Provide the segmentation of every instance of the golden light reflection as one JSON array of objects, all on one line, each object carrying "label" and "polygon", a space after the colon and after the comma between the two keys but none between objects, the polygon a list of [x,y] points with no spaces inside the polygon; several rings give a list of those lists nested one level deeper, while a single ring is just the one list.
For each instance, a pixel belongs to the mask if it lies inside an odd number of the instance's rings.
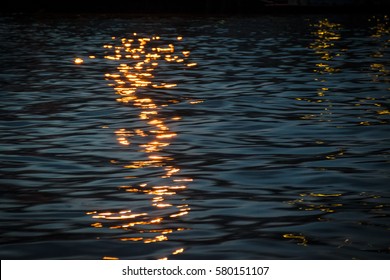
[{"label": "golden light reflection", "polygon": [[[385,16],[374,16],[368,20],[374,25],[371,28],[372,33],[371,36],[372,39],[375,40],[378,45],[378,48],[373,50],[372,54],[371,55],[372,58],[380,58],[384,57],[385,50],[388,48],[390,42],[388,36],[389,38],[390,32],[390,19],[388,15],[383,15]],[[382,64],[378,64],[374,63],[372,66],[381,68]]]},{"label": "golden light reflection", "polygon": [[335,212],[338,208],[344,205],[338,201],[342,200],[338,198],[343,195],[340,193],[302,193],[298,199],[286,202],[291,205],[297,206],[299,210],[308,211],[316,211],[320,212],[331,213]]},{"label": "golden light reflection", "polygon": [[120,258],[108,256],[104,256],[103,259],[104,260],[117,260]]},{"label": "golden light reflection", "polygon": [[294,239],[298,241],[297,245],[307,246],[308,241],[306,237],[304,235],[300,234],[299,234],[288,233],[283,235],[283,238],[290,239]]},{"label": "golden light reflection", "polygon": [[[130,179],[143,179],[142,183],[136,181],[132,184],[118,186],[119,191],[136,196],[143,195],[136,201],[148,201],[147,205],[133,209],[94,211],[86,213],[99,222],[92,223],[90,227],[99,228],[108,228],[114,230],[125,230],[127,236],[121,236],[120,240],[124,242],[139,242],[150,244],[169,240],[169,234],[187,229],[182,226],[177,226],[191,210],[184,197],[181,193],[187,189],[187,183],[194,179],[183,176],[179,167],[175,166],[175,159],[167,154],[168,148],[178,133],[171,130],[169,122],[178,121],[182,118],[176,115],[169,118],[161,114],[161,110],[180,101],[172,98],[164,98],[164,91],[171,90],[178,86],[175,82],[157,80],[159,69],[173,63],[185,67],[194,67],[196,63],[187,61],[191,52],[173,44],[183,40],[183,36],[178,36],[172,41],[162,40],[160,36],[145,37],[135,34],[130,38],[122,38],[112,37],[112,42],[103,46],[106,50],[105,59],[109,60],[118,61],[115,71],[105,74],[105,78],[118,96],[116,101],[139,111],[139,122],[144,124],[141,128],[125,127],[114,130],[118,144],[123,147],[133,148],[138,147],[137,153],[144,155],[144,159],[139,158],[121,165],[136,176],[126,176]],[[137,170],[148,169],[156,170],[151,173],[153,177],[137,176]],[[184,252],[184,248],[180,248],[173,251],[170,255],[176,255]],[[119,160],[111,159],[111,164],[118,164]],[[168,259],[167,255],[159,259]]]},{"label": "golden light reflection", "polygon": [[84,60],[81,58],[75,58],[74,61],[75,64],[80,64],[84,63]]},{"label": "golden light reflection", "polygon": [[332,93],[332,89],[327,86],[327,82],[328,76],[333,75],[341,70],[334,65],[333,60],[342,55],[342,50],[336,48],[336,42],[341,39],[340,31],[341,25],[330,21],[327,19],[323,19],[312,25],[313,29],[314,41],[309,46],[318,57],[319,61],[315,65],[314,72],[319,76],[315,78],[315,81],[320,83],[320,87],[317,89],[316,96],[310,97],[297,97],[296,100],[314,103],[322,103],[325,105],[318,116],[312,114],[302,116],[301,119],[312,119],[318,117],[320,121],[332,121],[332,109],[333,105],[331,99],[326,97]]},{"label": "golden light reflection", "polygon": [[180,254],[184,252],[184,248],[179,248],[181,249],[178,249],[171,253],[174,255]]},{"label": "golden light reflection", "polygon": [[[385,60],[385,55],[388,51],[388,48],[390,44],[390,20],[389,16],[385,15],[383,16],[374,16],[368,20],[374,25],[371,28],[371,37],[377,47],[374,48],[370,56],[373,61],[370,65],[371,75],[372,81],[375,83],[382,83],[386,85],[390,84],[390,69],[388,69],[388,60]],[[374,124],[389,124],[389,118],[385,115],[389,115],[388,96],[389,87],[387,87],[387,93],[380,97],[385,102],[378,102],[377,98],[366,98],[361,100],[355,105],[359,106],[363,105],[366,107],[370,106],[370,109],[366,109],[366,111],[376,113],[376,118],[375,122],[364,120],[360,121],[358,125],[368,126]]]},{"label": "golden light reflection", "polygon": [[[299,194],[299,198],[293,200],[287,201],[288,204],[296,208],[300,211],[310,211],[316,213],[320,215],[317,219],[318,222],[326,222],[330,220],[325,216],[334,213],[338,211],[344,207],[344,203],[340,203],[345,200],[342,198],[343,194],[341,193],[319,193],[311,192],[309,193],[303,193]],[[309,242],[308,238],[302,233],[297,234],[291,233],[283,234],[283,238],[295,240],[298,245],[308,246]]]},{"label": "golden light reflection", "polygon": [[388,91],[390,91],[388,85],[390,81],[389,77],[390,71],[388,68],[388,58],[386,61],[385,54],[387,53],[390,42],[389,38],[390,34],[390,25],[389,16],[385,15],[383,16],[374,16],[368,20],[371,27],[371,44],[377,47],[372,47],[372,51],[369,57],[371,61],[367,67],[371,72],[369,73],[374,84],[383,84],[384,86],[383,91],[384,95],[375,97],[367,96],[363,98],[359,98],[354,104],[356,107],[360,107],[359,109],[371,114],[369,116],[363,115],[358,118],[357,124],[361,126],[368,126],[386,124],[390,123],[387,115],[389,115],[388,98]]}]

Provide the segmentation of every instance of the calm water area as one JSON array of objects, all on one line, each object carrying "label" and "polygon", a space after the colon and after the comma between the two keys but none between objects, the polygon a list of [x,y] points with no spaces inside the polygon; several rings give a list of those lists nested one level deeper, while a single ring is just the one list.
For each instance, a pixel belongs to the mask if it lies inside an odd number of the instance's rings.
[{"label": "calm water area", "polygon": [[369,14],[320,14],[241,16],[170,16],[81,14],[77,15],[37,15],[32,16],[4,15],[0,17],[0,259],[390,259],[390,48],[389,16]]}]

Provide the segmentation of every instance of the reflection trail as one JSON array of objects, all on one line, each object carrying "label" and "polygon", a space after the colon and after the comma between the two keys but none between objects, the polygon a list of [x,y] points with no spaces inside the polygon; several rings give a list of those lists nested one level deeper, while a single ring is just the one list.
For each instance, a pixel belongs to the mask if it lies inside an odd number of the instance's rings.
[{"label": "reflection trail", "polygon": [[[175,164],[175,159],[167,155],[166,150],[177,133],[170,129],[168,122],[179,120],[179,115],[169,118],[162,116],[161,110],[180,101],[161,97],[166,89],[174,88],[176,84],[163,81],[156,81],[155,74],[164,67],[172,63],[189,68],[197,64],[188,62],[190,52],[184,49],[176,50],[173,42],[164,41],[158,36],[150,37],[141,37],[134,33],[132,37],[118,39],[113,37],[113,43],[104,46],[107,50],[106,59],[119,62],[115,72],[104,74],[119,96],[117,101],[126,105],[130,105],[139,110],[139,123],[144,124],[140,127],[124,128],[117,129],[115,132],[118,143],[123,146],[136,147],[137,151],[131,156],[138,155],[141,159],[133,160],[122,166],[134,175],[128,178],[134,180],[134,184],[119,187],[123,192],[132,193],[133,202],[136,206],[114,211],[94,211],[87,213],[100,222],[92,223],[92,227],[106,227],[110,229],[125,230],[125,235],[119,238],[124,241],[151,243],[167,241],[170,233],[186,229],[180,219],[189,213],[190,209],[184,198],[180,193],[187,188],[187,183],[193,180],[180,174],[180,169]],[[178,254],[183,252],[185,248],[176,248],[168,254]],[[148,205],[138,205],[143,202],[149,201]],[[181,41],[183,37],[177,37],[174,41]],[[163,256],[166,260],[169,256]],[[116,163],[115,159],[112,163]]]},{"label": "reflection trail", "polygon": [[[377,45],[379,46],[370,56],[375,59],[378,58],[380,59],[383,58],[390,43],[390,37],[389,39],[390,34],[389,17],[384,15],[383,18],[377,17],[375,16],[368,20],[373,22],[374,26],[371,28],[372,32],[371,38],[375,40]],[[375,62],[370,65],[371,69],[373,72],[372,78],[374,82],[381,82],[388,83],[390,82],[389,78],[389,74],[390,70],[389,71],[383,63],[379,62]]]},{"label": "reflection trail", "polygon": [[340,24],[331,22],[327,19],[324,19],[313,25],[315,29],[312,33],[315,37],[314,42],[310,46],[320,58],[320,62],[316,63],[316,67],[313,71],[319,75],[315,80],[320,82],[321,86],[317,90],[317,98],[307,98],[305,101],[321,103],[326,102],[326,107],[324,108],[324,112],[320,113],[321,119],[323,121],[331,121],[332,109],[332,103],[331,99],[326,97],[329,93],[330,89],[327,83],[328,76],[341,71],[331,63],[337,57],[341,56],[341,52],[335,48],[335,42],[341,39],[340,31]]},{"label": "reflection trail", "polygon": [[[306,115],[301,118],[309,120],[316,118],[321,122],[334,122],[343,126],[351,124],[368,126],[388,123],[385,116],[389,114],[387,107],[388,75],[386,55],[389,41],[389,33],[388,16],[381,18],[374,17],[370,20],[375,24],[371,29],[371,37],[378,48],[373,50],[369,59],[370,64],[364,66],[363,70],[367,73],[367,69],[371,69],[372,83],[383,83],[375,86],[376,90],[364,91],[354,93],[343,91],[342,86],[337,87],[336,80],[339,84],[342,79],[335,76],[346,77],[349,69],[343,65],[338,57],[349,52],[347,50],[336,47],[349,41],[344,38],[341,43],[341,25],[325,19],[320,20],[312,25],[313,29],[314,40],[309,46],[318,57],[314,71],[316,75],[315,81],[319,83],[316,96],[296,99],[314,104],[326,104],[325,111],[315,115]],[[312,223],[332,223],[338,220],[337,215],[347,212],[353,197],[368,197],[372,199],[378,199],[377,195],[364,192],[357,194],[334,190],[331,184],[328,192],[320,193],[314,187],[312,192],[301,192],[298,198],[286,202],[298,211],[312,212],[315,219]],[[333,163],[327,164],[316,169],[320,172],[335,169],[340,166],[351,164],[348,160],[351,154],[356,153],[352,144],[347,149],[341,148],[326,154],[322,157],[322,161],[333,161]],[[302,246],[309,246],[322,238],[320,233],[305,228],[303,231],[287,232],[282,235],[283,238]],[[344,107],[342,94],[352,96],[356,102],[351,103],[358,108],[363,106],[362,114],[357,116],[358,122],[348,116],[341,108],[347,108],[351,110],[352,106],[346,102],[348,106]],[[337,248],[349,245],[353,240],[360,239],[354,236],[352,231],[346,230],[339,237]],[[329,147],[337,142],[328,145],[325,138],[316,140],[317,144]],[[352,161],[358,171],[360,162]],[[365,56],[362,62],[367,62],[367,56]],[[384,208],[380,204],[374,208]],[[363,209],[368,205],[365,201]],[[341,91],[336,96],[336,90]],[[355,46],[353,40],[350,45]],[[339,74],[342,69],[344,75]],[[331,116],[334,109],[335,116]],[[354,71],[361,68],[353,68]],[[350,77],[356,74],[352,72]],[[313,108],[317,111],[317,105]],[[384,153],[378,150],[378,154]],[[380,91],[381,87],[386,90]],[[323,176],[327,176],[324,172]]]},{"label": "reflection trail", "polygon": [[[309,46],[319,58],[315,66],[314,71],[317,77],[315,79],[320,85],[317,89],[315,97],[299,97],[295,99],[316,104],[326,104],[324,110],[316,115],[308,113],[300,118],[309,120],[317,117],[320,122],[332,122],[332,99],[329,95],[332,89],[328,80],[330,76],[341,71],[336,65],[335,59],[341,56],[343,51],[335,47],[335,43],[341,39],[340,29],[341,25],[337,23],[331,22],[327,19],[323,19],[312,25],[313,29],[314,40]],[[299,198],[286,202],[289,204],[295,206],[298,211],[312,211],[319,214],[317,218],[320,223],[328,220],[324,214],[332,214],[344,206],[340,201],[343,194],[330,192],[324,193],[311,192],[309,193],[300,193]],[[296,244],[302,246],[306,246],[310,245],[310,237],[308,233],[304,232],[286,232],[281,236],[287,240],[291,240]],[[345,152],[342,148],[337,151],[325,154],[323,160],[328,161],[343,157]],[[321,145],[326,142],[323,140],[317,140],[316,144]]]},{"label": "reflection trail", "polygon": [[[387,66],[388,60],[386,56],[390,42],[390,26],[389,17],[386,15],[382,17],[374,16],[368,20],[374,24],[371,28],[372,33],[371,37],[375,42],[378,47],[370,54],[373,61],[370,66],[372,73],[372,81],[375,83],[383,83],[387,88],[387,92],[390,91],[390,87],[389,85],[390,81],[389,77],[390,71]],[[374,110],[369,109],[376,112],[376,120],[375,124],[388,124],[389,122],[387,117],[390,113],[387,100],[388,100],[387,94],[378,97],[370,96],[360,102],[359,105],[367,105],[371,103],[371,107],[374,106]],[[365,120],[359,123],[362,125],[370,125],[374,123]]]}]

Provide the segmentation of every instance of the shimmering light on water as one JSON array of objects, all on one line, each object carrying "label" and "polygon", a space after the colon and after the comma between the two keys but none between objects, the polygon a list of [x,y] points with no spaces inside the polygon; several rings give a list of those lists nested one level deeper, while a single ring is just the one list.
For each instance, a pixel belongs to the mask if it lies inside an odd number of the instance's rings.
[{"label": "shimmering light on water", "polygon": [[7,43],[1,49],[0,62],[2,87],[0,109],[1,150],[1,233],[0,254],[3,259],[352,259],[388,259],[390,251],[389,135],[389,16],[357,15],[324,15],[211,18],[86,16],[57,18],[47,17],[28,18],[0,17],[0,40]]},{"label": "shimmering light on water", "polygon": [[[117,72],[104,74],[106,78],[115,82],[108,84],[115,89],[117,94],[125,97],[115,99],[121,103],[129,104],[142,111],[139,115],[140,121],[144,122],[149,126],[146,130],[122,128],[115,131],[119,144],[128,146],[132,141],[131,139],[137,135],[149,139],[137,145],[139,146],[138,152],[148,153],[146,160],[134,161],[123,166],[124,168],[139,169],[152,167],[161,169],[164,173],[160,178],[169,180],[169,185],[153,185],[154,178],[142,177],[144,182],[151,180],[152,184],[146,183],[140,184],[138,189],[131,186],[120,186],[120,190],[124,188],[126,192],[141,193],[145,195],[153,195],[150,199],[150,204],[156,208],[150,213],[145,213],[126,215],[122,214],[132,211],[123,210],[118,213],[100,213],[91,217],[95,219],[106,220],[120,219],[127,223],[117,226],[109,226],[110,230],[120,228],[133,231],[129,235],[139,234],[135,237],[121,237],[120,241],[125,241],[150,243],[168,241],[168,235],[182,228],[173,229],[164,227],[163,223],[170,219],[177,218],[189,214],[190,209],[187,204],[172,202],[171,196],[175,196],[178,192],[186,189],[187,185],[176,185],[176,179],[181,169],[174,166],[174,158],[160,154],[170,145],[171,138],[176,137],[177,133],[171,131],[165,123],[165,117],[161,117],[159,112],[164,107],[168,107],[170,103],[174,104],[180,101],[168,100],[167,104],[158,104],[146,93],[140,92],[140,88],[147,88],[168,89],[178,86],[174,83],[154,82],[154,70],[158,67],[163,67],[163,60],[170,63],[180,63],[184,65],[189,55],[189,51],[182,51],[179,55],[175,55],[175,47],[173,43],[162,42],[160,36],[136,38],[134,33],[132,38],[121,38],[119,43],[114,36],[114,42],[102,47],[115,50],[115,54],[106,54],[104,58],[118,60]],[[166,215],[154,214],[158,209],[166,209]],[[171,254],[175,255],[181,253],[185,249],[178,249]],[[151,233],[155,233],[154,237],[146,237]],[[179,36],[176,40],[180,41],[184,38]],[[169,53],[162,57],[161,53]],[[133,221],[141,217],[141,221]],[[104,227],[101,222],[98,227]],[[193,181],[189,177],[186,181]],[[150,226],[145,230],[145,225]],[[91,226],[96,227],[94,222]],[[150,217],[146,220],[144,216]],[[177,220],[176,224],[181,223]]]}]

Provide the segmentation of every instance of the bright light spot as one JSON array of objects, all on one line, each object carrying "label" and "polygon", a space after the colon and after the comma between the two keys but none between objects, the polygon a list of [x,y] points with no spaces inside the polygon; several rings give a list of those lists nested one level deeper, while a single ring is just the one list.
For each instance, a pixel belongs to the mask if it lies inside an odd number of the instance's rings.
[{"label": "bright light spot", "polygon": [[75,64],[81,64],[85,61],[81,58],[75,58],[74,61]]}]

